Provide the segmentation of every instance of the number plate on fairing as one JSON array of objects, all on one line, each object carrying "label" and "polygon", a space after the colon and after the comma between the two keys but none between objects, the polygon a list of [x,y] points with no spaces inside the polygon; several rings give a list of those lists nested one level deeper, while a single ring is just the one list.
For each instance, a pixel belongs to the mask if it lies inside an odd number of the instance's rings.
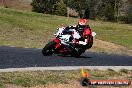
[{"label": "number plate on fairing", "polygon": [[62,41],[60,42],[69,42],[69,40],[71,36],[72,35],[63,35],[60,37],[58,38]]}]

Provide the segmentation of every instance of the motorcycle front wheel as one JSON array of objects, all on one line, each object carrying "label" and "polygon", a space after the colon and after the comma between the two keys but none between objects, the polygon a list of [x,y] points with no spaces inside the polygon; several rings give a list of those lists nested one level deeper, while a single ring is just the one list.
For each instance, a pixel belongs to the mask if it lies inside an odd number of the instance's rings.
[{"label": "motorcycle front wheel", "polygon": [[44,56],[48,56],[53,54],[54,53],[55,45],[56,43],[53,41],[49,42],[42,50],[42,53]]}]

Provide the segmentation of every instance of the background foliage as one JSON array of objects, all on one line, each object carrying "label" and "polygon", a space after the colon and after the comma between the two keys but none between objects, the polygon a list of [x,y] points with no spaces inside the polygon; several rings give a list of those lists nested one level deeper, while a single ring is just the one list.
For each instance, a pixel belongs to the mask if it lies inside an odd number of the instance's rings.
[{"label": "background foliage", "polygon": [[130,0],[32,0],[32,4],[31,4],[33,8],[32,9],[33,11],[41,13],[56,14],[56,15],[67,16],[68,12],[67,11],[67,7],[68,7],[74,10],[78,13],[78,17],[83,17],[88,19],[88,18],[92,19],[96,19],[108,21],[119,21],[127,23],[132,23],[132,1]]}]

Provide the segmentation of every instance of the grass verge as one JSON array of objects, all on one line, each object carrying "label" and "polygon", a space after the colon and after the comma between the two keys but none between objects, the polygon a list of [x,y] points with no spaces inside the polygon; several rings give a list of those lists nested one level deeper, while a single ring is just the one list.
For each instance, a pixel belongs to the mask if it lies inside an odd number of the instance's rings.
[{"label": "grass verge", "polygon": [[[25,12],[17,10],[13,10],[8,8],[0,8],[0,45],[5,45],[22,47],[37,48],[42,48],[44,45],[46,43],[53,39],[53,35],[57,28],[61,26],[71,25],[75,25],[77,23],[78,19],[74,18],[70,18],[52,15],[36,13],[32,12]],[[128,49],[132,49],[132,29],[132,25],[128,24],[123,24],[106,22],[96,21],[89,20],[88,23],[93,31],[95,31],[97,34],[96,38],[106,41],[121,45],[127,47]]]},{"label": "grass verge", "polygon": [[[70,84],[70,82],[74,81],[78,81],[78,85],[79,83],[79,81],[81,77],[81,71],[77,70],[75,71],[36,71],[20,72],[12,72],[0,73],[0,86],[4,88],[7,84],[15,85],[25,87],[33,87],[42,85],[44,86],[52,84]],[[126,74],[126,68],[124,73],[124,70],[119,71],[115,71],[111,69],[109,69],[104,71],[98,70],[88,70],[90,75],[90,78],[93,79],[125,79],[132,80],[132,71],[129,70],[128,69]]]}]

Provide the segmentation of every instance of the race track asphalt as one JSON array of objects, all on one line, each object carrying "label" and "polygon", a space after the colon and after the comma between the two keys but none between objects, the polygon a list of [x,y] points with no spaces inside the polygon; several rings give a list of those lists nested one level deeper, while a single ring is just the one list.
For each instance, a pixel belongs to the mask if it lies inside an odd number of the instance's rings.
[{"label": "race track asphalt", "polygon": [[0,46],[0,69],[9,68],[16,68],[33,67],[46,67],[63,66],[132,66],[132,56],[127,56],[115,55],[102,53],[86,52],[83,54],[82,54],[80,58],[68,57],[70,56],[65,57],[56,55],[48,56],[43,56],[41,53],[41,49],[25,48],[10,47],[4,46]]}]

